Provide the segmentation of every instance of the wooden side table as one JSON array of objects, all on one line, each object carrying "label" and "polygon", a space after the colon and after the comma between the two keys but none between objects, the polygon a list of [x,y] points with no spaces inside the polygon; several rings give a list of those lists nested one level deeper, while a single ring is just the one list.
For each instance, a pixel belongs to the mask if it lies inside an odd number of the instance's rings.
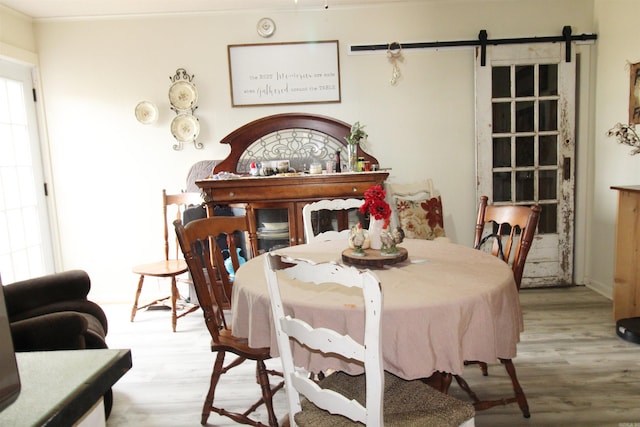
[{"label": "wooden side table", "polygon": [[639,342],[640,338],[640,185],[638,186],[616,186],[610,187],[619,192],[618,214],[616,229],[616,245],[613,302],[613,311],[614,319],[617,323],[617,334],[628,341]]}]

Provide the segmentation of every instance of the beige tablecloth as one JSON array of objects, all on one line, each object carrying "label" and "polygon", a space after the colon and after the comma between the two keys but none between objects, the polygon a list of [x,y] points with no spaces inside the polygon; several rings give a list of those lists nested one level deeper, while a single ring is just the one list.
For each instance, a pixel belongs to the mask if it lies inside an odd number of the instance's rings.
[{"label": "beige tablecloth", "polygon": [[[381,280],[383,291],[383,356],[385,369],[405,379],[425,378],[438,371],[462,375],[464,360],[478,360],[493,363],[499,358],[514,358],[522,326],[522,318],[518,295],[511,270],[504,262],[483,252],[455,244],[409,239],[401,244],[409,252],[409,260],[397,265],[374,271]],[[277,356],[277,345],[272,327],[270,303],[264,275],[264,258],[260,256],[249,261],[237,272],[232,295],[232,327],[235,336],[248,337],[250,347],[270,347],[272,355]],[[281,290],[286,310],[295,311],[296,316],[308,319],[317,319],[360,340],[363,320],[362,297],[358,290],[340,290],[340,296],[323,294],[315,288],[305,289],[285,283]],[[341,262],[341,255],[346,246],[345,240],[294,246],[276,251],[279,253],[320,262],[329,261]],[[294,354],[295,361],[313,372],[329,367],[356,374],[362,372],[362,367],[337,360],[330,363],[318,355],[296,347]]]}]

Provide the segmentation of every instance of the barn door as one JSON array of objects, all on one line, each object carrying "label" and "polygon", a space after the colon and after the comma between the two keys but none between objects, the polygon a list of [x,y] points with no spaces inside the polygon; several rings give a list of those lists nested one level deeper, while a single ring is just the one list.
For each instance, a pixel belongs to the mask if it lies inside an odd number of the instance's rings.
[{"label": "barn door", "polygon": [[477,186],[478,196],[487,195],[493,204],[541,205],[542,211],[537,233],[524,270],[523,287],[552,286],[572,284],[573,268],[575,126],[575,57],[565,61],[565,43],[546,43],[491,46],[487,47],[486,66],[480,64],[480,48],[476,48],[476,116]]}]

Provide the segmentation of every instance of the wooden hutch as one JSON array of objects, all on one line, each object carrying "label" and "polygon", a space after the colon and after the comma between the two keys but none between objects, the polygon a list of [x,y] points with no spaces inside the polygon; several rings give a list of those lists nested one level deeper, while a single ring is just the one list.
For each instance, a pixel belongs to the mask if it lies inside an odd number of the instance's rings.
[{"label": "wooden hutch", "polygon": [[[205,193],[208,214],[212,215],[214,205],[229,205],[244,207],[250,223],[249,237],[255,254],[283,245],[294,245],[305,243],[302,215],[302,208],[308,203],[324,199],[347,198],[362,198],[366,189],[373,185],[383,185],[388,176],[386,171],[318,174],[292,173],[270,176],[252,176],[248,174],[250,163],[277,160],[289,160],[292,167],[299,171],[312,162],[319,162],[324,166],[326,160],[335,158],[335,152],[339,150],[346,156],[346,137],[350,131],[350,125],[332,118],[317,115],[294,113],[287,113],[265,117],[244,125],[224,138],[220,143],[231,145],[230,155],[215,167],[214,174],[221,172],[231,172],[242,176],[236,179],[206,179],[195,182]],[[288,229],[270,233],[262,228],[265,222],[278,223],[288,223]],[[379,164],[378,160],[358,147],[358,155],[375,164]],[[339,228],[347,226],[342,220]]]}]

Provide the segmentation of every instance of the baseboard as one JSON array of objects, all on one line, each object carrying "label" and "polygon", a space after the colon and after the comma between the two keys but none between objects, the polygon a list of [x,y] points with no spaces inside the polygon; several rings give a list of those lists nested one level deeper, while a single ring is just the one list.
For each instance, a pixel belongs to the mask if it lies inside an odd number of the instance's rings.
[{"label": "baseboard", "polygon": [[613,295],[612,294],[613,290],[611,286],[602,283],[590,281],[584,285],[598,293],[611,300],[613,299]]}]

